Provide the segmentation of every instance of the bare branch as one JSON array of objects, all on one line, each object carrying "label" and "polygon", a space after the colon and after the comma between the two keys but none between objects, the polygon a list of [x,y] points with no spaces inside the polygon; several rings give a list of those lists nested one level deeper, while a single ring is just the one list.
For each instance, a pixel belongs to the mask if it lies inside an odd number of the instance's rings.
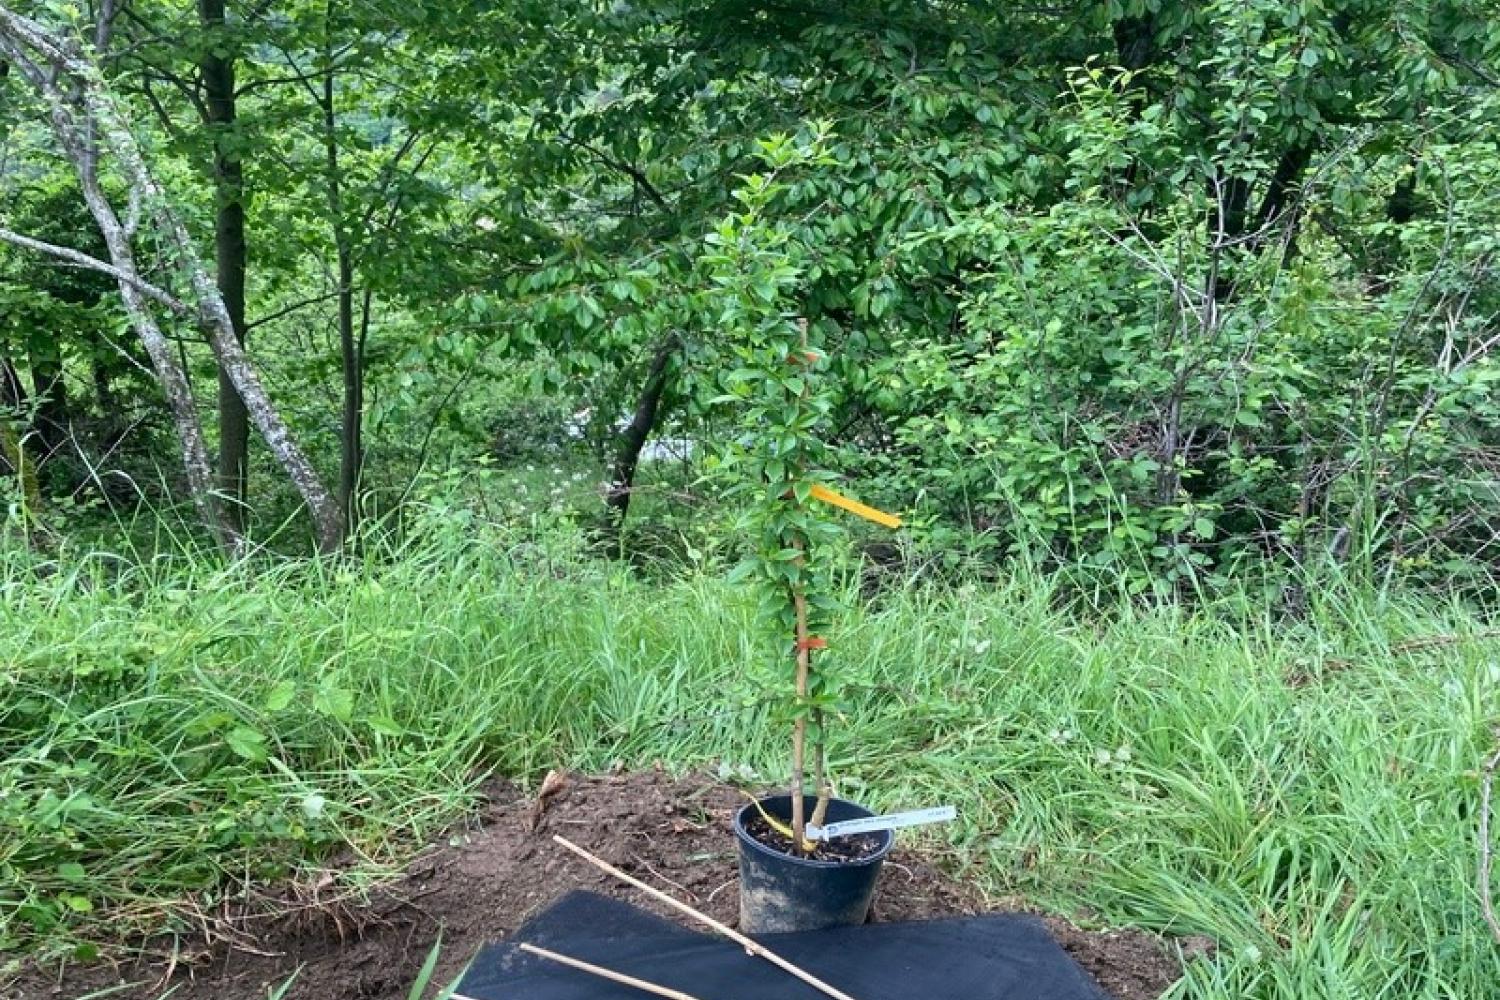
[{"label": "bare branch", "polygon": [[[401,161],[416,145],[423,133],[414,129],[380,169],[381,183],[377,191],[370,201],[360,223],[361,229],[368,229],[374,216],[386,199],[387,193],[397,178]],[[434,148],[434,143],[419,160],[412,175],[419,171]],[[396,203],[391,206],[392,218],[399,213],[399,199],[395,199]]]},{"label": "bare branch", "polygon": [[649,179],[643,170],[628,162],[612,157],[608,153],[589,143],[578,139],[569,133],[564,133],[561,137],[564,141],[590,154],[597,162],[630,178],[637,188],[662,210],[670,212],[670,206],[665,198]]},{"label": "bare branch", "polygon": [[157,286],[113,265],[73,249],[39,241],[0,226],[0,239],[11,244],[65,261],[79,267],[105,274],[120,282],[131,285],[148,298],[167,308],[177,315],[192,315],[192,310],[185,304]]},{"label": "bare branch", "polygon": [[337,292],[329,292],[297,301],[246,324],[246,332],[286,316],[307,307],[327,301],[337,296]]},{"label": "bare branch", "polygon": [[235,93],[238,98],[261,88],[293,83],[308,85],[310,81],[318,80],[329,71],[339,72],[355,62],[353,58],[341,62],[337,61],[328,68],[322,68],[312,71],[304,71],[295,63],[295,59],[284,49],[280,49],[291,67],[292,73],[287,75],[264,77],[251,80],[237,88]]}]

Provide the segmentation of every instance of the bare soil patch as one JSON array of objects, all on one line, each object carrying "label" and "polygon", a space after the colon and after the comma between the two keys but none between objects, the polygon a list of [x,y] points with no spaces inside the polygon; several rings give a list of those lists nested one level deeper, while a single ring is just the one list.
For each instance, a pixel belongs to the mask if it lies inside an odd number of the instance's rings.
[{"label": "bare soil patch", "polygon": [[[420,855],[401,878],[357,900],[338,898],[330,878],[323,885],[286,891],[276,905],[218,920],[209,927],[213,940],[194,950],[159,941],[148,943],[133,963],[30,970],[0,991],[6,1000],[73,1000],[112,987],[111,1000],[261,1000],[296,973],[286,1000],[404,1000],[440,931],[443,937],[437,984],[450,983],[480,947],[513,931],[531,915],[570,889],[583,888],[628,900],[673,919],[674,915],[568,855],[549,840],[557,832],[652,885],[667,888],[709,915],[733,925],[737,914],[737,872],[732,816],[745,800],[739,792],[709,780],[675,780],[661,773],[570,778],[545,798],[545,808],[506,782],[491,785],[487,806],[470,822]],[[1153,935],[1137,931],[1086,932],[1058,917],[1045,918],[1053,936],[1118,1000],[1154,1000],[1182,974],[1172,948]],[[975,893],[922,858],[899,848],[887,860],[872,920],[892,921],[972,914],[985,909]]]}]

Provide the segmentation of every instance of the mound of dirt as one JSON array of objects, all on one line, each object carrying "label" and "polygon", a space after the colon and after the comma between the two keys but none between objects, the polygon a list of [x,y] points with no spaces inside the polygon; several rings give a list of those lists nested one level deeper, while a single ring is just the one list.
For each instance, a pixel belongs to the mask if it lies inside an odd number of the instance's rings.
[{"label": "mound of dirt", "polygon": [[[676,781],[660,773],[568,779],[549,788],[540,802],[503,783],[490,787],[488,805],[472,822],[420,855],[401,878],[357,900],[339,897],[331,877],[247,913],[219,917],[204,924],[206,943],[195,951],[152,942],[133,965],[69,967],[57,974],[33,968],[0,994],[22,1000],[81,997],[103,989],[119,1000],[263,1000],[296,974],[285,1000],[405,1000],[440,932],[442,941],[436,984],[450,983],[482,945],[504,936],[566,891],[580,887],[631,901],[675,920],[678,916],[569,855],[549,839],[559,833],[626,871],[679,897],[717,919],[733,924],[737,915],[737,867],[731,819],[743,799],[739,792],[710,781]],[[1055,938],[1118,1000],[1154,1000],[1180,976],[1180,968],[1162,940],[1138,931],[1087,932],[1053,916],[1046,921]],[[872,920],[891,921],[971,914],[984,908],[976,895],[917,856],[897,849],[887,861]]]}]

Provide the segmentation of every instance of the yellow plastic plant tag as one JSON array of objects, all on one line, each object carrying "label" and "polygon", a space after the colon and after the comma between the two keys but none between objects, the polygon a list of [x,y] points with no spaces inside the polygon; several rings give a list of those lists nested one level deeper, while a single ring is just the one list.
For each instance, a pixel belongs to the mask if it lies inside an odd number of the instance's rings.
[{"label": "yellow plastic plant tag", "polygon": [[846,497],[820,484],[814,484],[810,489],[810,496],[824,502],[891,529],[901,528],[902,522],[900,518]]}]

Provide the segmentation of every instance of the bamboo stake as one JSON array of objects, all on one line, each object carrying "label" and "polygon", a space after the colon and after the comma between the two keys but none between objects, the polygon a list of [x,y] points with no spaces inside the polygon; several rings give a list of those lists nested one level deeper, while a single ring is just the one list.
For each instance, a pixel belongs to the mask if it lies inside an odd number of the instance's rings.
[{"label": "bamboo stake", "polygon": [[700,922],[742,947],[750,954],[767,961],[835,1000],[855,1000],[849,995],[826,983],[748,937],[676,899],[627,874],[559,835],[554,835],[553,840],[589,863],[649,895],[658,901]]},{"label": "bamboo stake", "polygon": [[518,946],[521,951],[534,954],[572,968],[670,1000],[699,1000],[692,995],[617,972],[526,943],[522,943]]},{"label": "bamboo stake", "polygon": [[[806,713],[811,667],[811,651],[808,644],[809,633],[807,604],[801,580],[790,587],[794,606],[795,628],[795,689],[797,700],[797,714],[794,722],[792,764],[792,783],[790,801],[794,848],[810,853],[811,849],[806,837],[805,796],[805,764],[807,725]],[[798,321],[800,346],[805,358],[808,348],[808,321],[804,318]],[[795,562],[800,570],[805,564],[802,541],[792,542],[799,554]],[[805,378],[800,398],[805,401],[809,393],[809,381]],[[799,475],[806,471],[798,469]]]}]

